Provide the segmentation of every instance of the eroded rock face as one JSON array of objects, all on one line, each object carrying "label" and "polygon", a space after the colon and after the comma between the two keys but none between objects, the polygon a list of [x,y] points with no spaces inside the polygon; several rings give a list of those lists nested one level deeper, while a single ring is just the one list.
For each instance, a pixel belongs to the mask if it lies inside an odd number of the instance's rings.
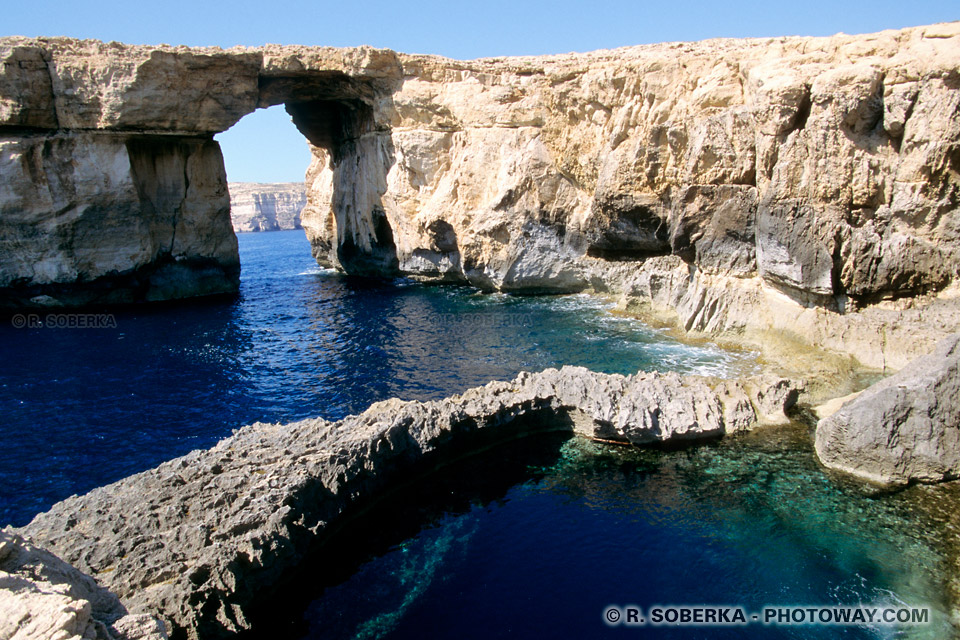
[{"label": "eroded rock face", "polygon": [[[402,56],[404,83],[374,118],[391,124],[394,157],[387,176],[384,210],[394,232],[401,271],[458,277],[484,288],[569,290],[586,286],[584,255],[611,260],[636,260],[673,253],[704,271],[757,277],[800,299],[835,308],[837,297],[852,296],[864,301],[937,290],[956,276],[958,268],[956,190],[952,158],[958,147],[958,26],[850,37],[705,42],[651,46],[580,55],[454,63],[440,58]],[[427,230],[439,220],[449,224],[457,250],[442,250]]]},{"label": "eroded rock face", "polygon": [[228,184],[230,199],[232,225],[236,232],[244,232],[290,230],[302,228],[300,223],[301,213],[307,202],[305,185],[301,183],[232,183]]},{"label": "eroded rock face", "polygon": [[784,412],[796,399],[796,385],[778,378],[753,378],[739,381],[650,373],[627,376],[597,374],[582,368],[566,367],[534,374],[524,373],[511,382],[495,382],[437,402],[406,402],[395,399],[373,404],[366,412],[332,423],[317,419],[286,425],[258,424],[246,427],[208,451],[197,451],[125,480],[61,502],[22,529],[21,534],[59,555],[118,595],[128,610],[158,615],[193,638],[223,637],[248,627],[248,608],[302,559],[316,536],[345,512],[416,470],[478,445],[538,432],[567,431],[627,443],[676,442],[718,437],[765,422],[785,420]]},{"label": "eroded rock face", "polygon": [[[428,279],[467,282],[487,290],[566,291],[593,289],[670,308],[684,329],[707,333],[777,334],[851,355],[868,367],[899,368],[960,327],[960,306],[951,287],[960,268],[956,159],[958,146],[960,26],[939,26],[870,35],[668,44],[580,55],[456,62],[433,57],[400,56],[405,78],[396,91],[372,110],[376,130],[390,128],[390,143],[369,155],[367,204],[338,200],[336,161],[315,146],[304,226],[321,264],[352,270],[358,247],[384,268]],[[381,233],[384,218],[392,233]],[[354,182],[362,170],[350,169]]]},{"label": "eroded rock face", "polygon": [[50,134],[9,137],[0,130],[0,304],[5,307],[28,306],[44,299],[60,305],[115,304],[231,292],[237,288],[239,269],[236,240],[229,223],[229,203],[219,146],[207,138],[113,134],[103,132]]},{"label": "eroded rock face", "polygon": [[116,596],[91,578],[47,551],[36,547],[8,529],[0,531],[0,637],[10,640],[165,640],[167,636],[165,625],[151,615],[129,615]]},{"label": "eroded rock face", "polygon": [[[286,101],[292,110],[303,103],[353,106],[388,92],[385,79],[398,75],[397,55],[364,48],[346,50],[267,47],[255,50],[135,46],[58,38],[30,39],[0,37],[0,308],[130,303],[234,292],[240,283],[237,244],[230,222],[227,184],[220,149],[212,137],[257,108]],[[323,118],[309,130],[313,140],[333,146],[344,134],[342,123]]]},{"label": "eroded rock face", "polygon": [[[960,267],[960,219],[957,207],[960,158],[960,23],[857,36],[731,40],[663,44],[558,56],[460,61],[365,48],[341,49],[276,46],[230,50],[135,46],[57,39],[0,39],[0,155],[5,183],[0,202],[0,282],[5,306],[52,298],[74,303],[70,290],[116,289],[119,277],[135,280],[142,292],[118,297],[150,299],[235,287],[236,252],[224,214],[223,170],[211,137],[254,109],[282,103],[313,149],[302,222],[319,263],[366,275],[408,274],[424,279],[467,282],[487,290],[535,291],[618,290],[602,279],[621,265],[640,273],[678,257],[687,268],[690,293],[714,288],[719,278],[743,302],[761,288],[787,299],[784,316],[773,318],[758,306],[706,304],[691,326],[775,330],[787,317],[818,308],[844,318],[893,300],[918,300],[917,308],[956,283]],[[219,286],[153,287],[149,270],[173,263],[185,274],[220,271]],[[839,332],[864,345],[863,320],[829,320]],[[147,168],[169,177],[162,192],[140,188]],[[182,173],[205,183],[203,192],[182,194],[173,175]],[[129,151],[156,146],[156,166],[138,163]],[[87,228],[98,228],[103,251],[91,250]],[[875,340],[864,359],[886,364]],[[801,330],[797,337],[815,342],[817,332]],[[186,247],[164,248],[171,237]]]},{"label": "eroded rock face", "polygon": [[806,350],[812,345],[846,359],[852,358],[861,365],[882,370],[898,370],[920,355],[928,354],[939,341],[960,330],[960,292],[954,286],[938,294],[875,304],[853,312],[839,313],[808,300],[803,302],[760,279],[710,273],[705,270],[693,269],[677,255],[646,259],[642,264],[593,262],[589,281],[592,288],[618,297],[621,304],[629,309],[678,326],[688,332],[710,335],[728,334],[768,351],[772,342],[789,341]]},{"label": "eroded rock face", "polygon": [[816,450],[822,464],[880,484],[901,485],[914,481],[934,482],[960,478],[960,333],[941,341],[931,354],[917,359],[892,376],[870,387],[829,416],[819,421],[816,434]]}]

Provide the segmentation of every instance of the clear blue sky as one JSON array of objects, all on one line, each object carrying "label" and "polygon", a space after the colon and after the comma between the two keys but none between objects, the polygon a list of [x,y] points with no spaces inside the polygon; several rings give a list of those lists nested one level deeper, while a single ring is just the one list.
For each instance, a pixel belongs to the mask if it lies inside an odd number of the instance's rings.
[{"label": "clear blue sky", "polygon": [[[798,2],[765,2],[686,0],[621,0],[589,3],[566,0],[524,2],[520,0],[385,2],[374,0],[296,2],[172,0],[143,3],[115,0],[9,1],[0,10],[0,35],[59,35],[146,44],[218,45],[223,47],[272,43],[339,46],[370,45],[414,53],[432,53],[464,59],[488,56],[561,53],[657,42],[725,37],[750,37],[870,32],[960,19],[960,3],[956,0],[806,0]],[[305,143],[280,106],[250,115],[229,131],[217,136],[223,147],[230,181],[301,181],[309,158]]]}]

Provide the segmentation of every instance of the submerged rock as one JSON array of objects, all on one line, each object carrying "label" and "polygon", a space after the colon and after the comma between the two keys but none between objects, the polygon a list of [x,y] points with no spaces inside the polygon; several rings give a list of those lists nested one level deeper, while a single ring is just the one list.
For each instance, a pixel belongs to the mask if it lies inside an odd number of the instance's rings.
[{"label": "submerged rock", "polygon": [[939,342],[933,353],[915,360],[896,374],[873,385],[831,415],[819,421],[816,433],[816,452],[824,465],[882,484],[901,485],[914,481],[935,482],[960,478],[960,333]]},{"label": "submerged rock", "polygon": [[741,381],[652,373],[629,376],[598,374],[582,368],[568,367],[524,374],[509,382],[495,382],[437,402],[406,402],[395,399],[374,404],[364,413],[335,422],[313,419],[286,425],[257,424],[246,427],[209,450],[194,452],[83,496],[69,498],[37,517],[19,532],[92,576],[118,596],[129,611],[159,616],[192,638],[219,638],[249,627],[248,608],[303,558],[320,532],[344,515],[411,473],[451,459],[478,446],[538,432],[565,431],[626,443],[665,443],[715,438],[773,419],[781,420],[798,393],[790,382],[775,378],[753,378]]}]

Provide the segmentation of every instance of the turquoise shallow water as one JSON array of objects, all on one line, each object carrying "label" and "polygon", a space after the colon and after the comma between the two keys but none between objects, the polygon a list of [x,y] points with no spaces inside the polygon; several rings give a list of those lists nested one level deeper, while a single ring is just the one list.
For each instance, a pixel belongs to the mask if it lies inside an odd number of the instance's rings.
[{"label": "turquoise shallow water", "polygon": [[[469,505],[453,505],[421,517],[421,529],[370,559],[360,560],[348,578],[336,580],[293,613],[285,615],[289,637],[415,638],[429,628],[431,637],[593,637],[641,633],[670,638],[950,638],[953,634],[944,592],[943,525],[926,517],[915,507],[916,494],[872,496],[857,485],[826,477],[813,460],[808,427],[793,424],[681,451],[669,452],[612,447],[576,439],[560,444],[556,459],[528,466],[523,478],[497,495],[476,495]],[[765,626],[754,623],[746,628],[607,628],[601,614],[610,605],[636,605],[645,611],[656,605],[697,604],[736,605],[757,613],[765,606],[837,605],[922,606],[930,609],[930,624],[906,627]],[[463,474],[502,473],[509,464],[494,451]],[[332,543],[340,554],[350,547],[350,535]],[[322,576],[322,564],[306,571]],[[438,480],[460,488],[457,479]],[[396,513],[384,517],[394,523]]]},{"label": "turquoise shallow water", "polygon": [[[808,427],[795,425],[674,452],[611,448],[577,440],[541,442],[492,451],[400,491],[304,566],[293,590],[258,620],[258,635],[271,638],[387,638],[590,637],[633,634],[688,638],[743,637],[744,629],[609,629],[600,618],[607,605],[718,604],[746,606],[897,602],[931,607],[932,624],[914,628],[748,628],[749,637],[947,637],[944,545],[958,528],[952,503],[927,490],[877,496],[822,472],[811,453]],[[316,415],[337,419],[385,398],[437,399],[526,370],[572,364],[617,374],[654,369],[725,376],[753,368],[752,356],[678,343],[661,332],[610,313],[610,304],[584,296],[530,298],[479,294],[464,287],[433,287],[344,277],[316,268],[301,232],[240,235],[243,277],[240,299],[115,312],[115,329],[0,329],[0,409],[0,524],[22,524],[54,502],[216,442],[237,427],[257,420],[284,422]],[[913,507],[919,494],[929,509]]]}]

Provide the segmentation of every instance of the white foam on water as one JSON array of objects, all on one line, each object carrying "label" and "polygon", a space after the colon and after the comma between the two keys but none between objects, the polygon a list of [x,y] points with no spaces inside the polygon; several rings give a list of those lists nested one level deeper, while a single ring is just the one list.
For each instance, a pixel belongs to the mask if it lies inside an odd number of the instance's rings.
[{"label": "white foam on water", "polygon": [[296,274],[297,276],[320,275],[327,275],[336,274],[338,270],[331,268],[326,268],[318,266],[300,272]]}]

